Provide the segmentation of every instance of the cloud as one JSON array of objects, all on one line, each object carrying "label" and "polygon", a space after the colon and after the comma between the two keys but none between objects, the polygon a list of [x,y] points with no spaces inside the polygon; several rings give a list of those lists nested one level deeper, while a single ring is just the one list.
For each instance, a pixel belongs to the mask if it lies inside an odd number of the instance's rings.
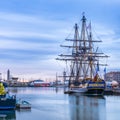
[{"label": "cloud", "polygon": [[[0,55],[1,57],[0,61],[1,65],[1,69],[5,71],[9,68],[14,75],[18,75],[21,77],[41,77],[45,78],[47,76],[55,78],[56,71],[60,71],[61,73],[65,66],[61,62],[60,66],[58,65],[60,62],[56,62],[55,58],[62,52],[62,49],[58,46],[64,42],[64,40],[68,35],[74,27],[74,23],[80,21],[81,14],[84,10],[87,11],[88,16],[92,16],[94,22],[95,20],[95,29],[97,36],[94,37],[100,36],[103,41],[100,47],[104,50],[102,51],[110,55],[115,57],[110,57],[110,62],[118,62],[118,54],[115,53],[120,50],[118,46],[119,42],[119,37],[115,30],[110,27],[114,19],[107,19],[113,17],[113,13],[107,14],[109,10],[117,14],[116,10],[112,9],[108,9],[113,3],[117,10],[116,3],[120,1],[117,1],[103,1],[94,1],[96,0],[88,1],[81,1],[77,0],[73,1],[68,0],[62,1],[55,1],[57,0],[49,1],[29,1],[29,3],[22,0],[23,1],[11,2],[4,2],[4,7],[0,7],[1,12],[0,13]],[[96,5],[98,9],[96,10],[93,5]],[[23,7],[23,2],[24,4],[27,7]],[[103,14],[102,11],[106,11]],[[117,65],[112,67],[118,67]],[[101,23],[101,18],[103,20]],[[107,8],[104,10],[103,8]]]},{"label": "cloud", "polygon": [[[50,74],[54,74],[55,67],[53,71],[52,70],[53,66],[55,66],[55,57],[57,54],[57,50],[59,50],[58,45],[60,39],[64,37],[60,36],[59,35],[63,33],[64,33],[66,29],[64,29],[60,26],[65,24],[67,25],[68,23],[62,21],[54,20],[49,20],[38,18],[35,16],[22,15],[18,14],[6,13],[0,13],[1,26],[0,31],[0,54],[1,58],[0,60],[1,64],[1,68],[5,71],[9,68],[12,72],[13,75],[17,75],[20,77],[25,76],[29,78],[31,78],[28,76],[33,76],[31,75],[38,77],[42,74],[49,74],[46,76],[50,76]],[[54,62],[50,62],[51,58]],[[59,29],[56,27],[59,26]],[[59,36],[59,40],[58,37],[58,35]],[[39,72],[41,73],[40,75]]]},{"label": "cloud", "polygon": [[95,34],[95,38],[93,39],[99,38],[97,39],[104,41],[101,43],[96,45],[99,46],[101,51],[107,55],[110,56],[110,57],[104,60],[103,61],[108,64],[107,69],[109,70],[107,71],[114,70],[112,71],[117,70],[119,70],[120,66],[119,60],[120,56],[119,52],[118,51],[120,50],[119,46],[120,42],[119,34],[117,34],[116,29],[112,27],[100,24],[95,24],[96,27],[94,28],[97,30]]},{"label": "cloud", "polygon": [[[65,33],[68,33],[67,28],[70,28],[70,22],[62,20],[50,19],[49,20],[45,18],[38,16],[29,15],[10,13],[9,13],[4,12],[0,13],[0,32],[0,41],[2,41],[2,39],[12,40],[19,41],[25,40],[24,41],[36,42],[37,41],[38,43],[38,38],[40,42],[44,40],[49,43],[54,41],[55,42],[64,38],[59,34],[65,35]],[[64,27],[65,25],[66,27],[66,28]],[[58,38],[59,35],[59,40]]]}]

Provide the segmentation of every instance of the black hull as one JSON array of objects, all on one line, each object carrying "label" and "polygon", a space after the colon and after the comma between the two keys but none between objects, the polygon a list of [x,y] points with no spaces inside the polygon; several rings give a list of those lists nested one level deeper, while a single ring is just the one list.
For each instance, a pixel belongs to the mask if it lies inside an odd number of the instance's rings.
[{"label": "black hull", "polygon": [[85,94],[90,95],[103,95],[104,93],[104,89],[88,89],[85,93]]},{"label": "black hull", "polygon": [[7,98],[1,98],[0,101],[0,109],[3,110],[15,109],[16,105],[16,99],[10,98],[11,99]]},{"label": "black hull", "polygon": [[69,94],[76,93],[87,95],[104,95],[104,89],[94,89],[80,88],[73,89],[75,88],[69,90]]}]

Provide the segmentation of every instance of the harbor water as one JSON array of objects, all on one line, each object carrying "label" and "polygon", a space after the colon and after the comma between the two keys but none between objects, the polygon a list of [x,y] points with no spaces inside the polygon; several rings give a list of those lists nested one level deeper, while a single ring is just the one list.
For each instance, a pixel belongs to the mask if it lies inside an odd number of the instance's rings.
[{"label": "harbor water", "polygon": [[40,87],[13,87],[9,88],[11,94],[16,94],[17,98],[17,99],[21,99],[30,102],[32,105],[31,109],[25,110],[18,110],[4,111],[0,111],[0,120],[119,120],[120,112],[120,96],[89,96],[74,94],[64,94],[64,90],[63,88],[43,87],[44,88]]}]

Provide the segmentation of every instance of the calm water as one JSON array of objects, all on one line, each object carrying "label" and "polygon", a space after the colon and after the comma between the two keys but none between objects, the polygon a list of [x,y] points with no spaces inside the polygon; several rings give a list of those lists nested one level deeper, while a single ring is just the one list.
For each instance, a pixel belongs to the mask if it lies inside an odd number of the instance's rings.
[{"label": "calm water", "polygon": [[[9,88],[11,93],[11,94],[15,94],[17,95],[17,99],[21,98],[22,99],[28,101],[32,104],[32,106],[31,110],[24,110],[6,111],[0,111],[0,120],[120,120],[120,96],[111,96],[97,97],[78,95],[71,95],[65,94],[64,95],[62,87],[56,90],[56,88],[34,88],[30,87],[32,88]],[[5,116],[6,115],[5,119],[1,117]]]}]

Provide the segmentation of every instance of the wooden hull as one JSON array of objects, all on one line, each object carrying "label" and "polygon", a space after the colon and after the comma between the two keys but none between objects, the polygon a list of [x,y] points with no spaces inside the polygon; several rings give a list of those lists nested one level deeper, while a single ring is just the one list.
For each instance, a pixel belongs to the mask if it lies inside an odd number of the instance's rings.
[{"label": "wooden hull", "polygon": [[88,81],[90,82],[86,83],[81,85],[81,86],[85,86],[83,87],[79,87],[80,85],[78,86],[72,85],[74,86],[70,88],[70,93],[80,93],[90,95],[103,95],[104,94],[105,86],[105,82],[106,81],[102,80],[98,82]]}]

